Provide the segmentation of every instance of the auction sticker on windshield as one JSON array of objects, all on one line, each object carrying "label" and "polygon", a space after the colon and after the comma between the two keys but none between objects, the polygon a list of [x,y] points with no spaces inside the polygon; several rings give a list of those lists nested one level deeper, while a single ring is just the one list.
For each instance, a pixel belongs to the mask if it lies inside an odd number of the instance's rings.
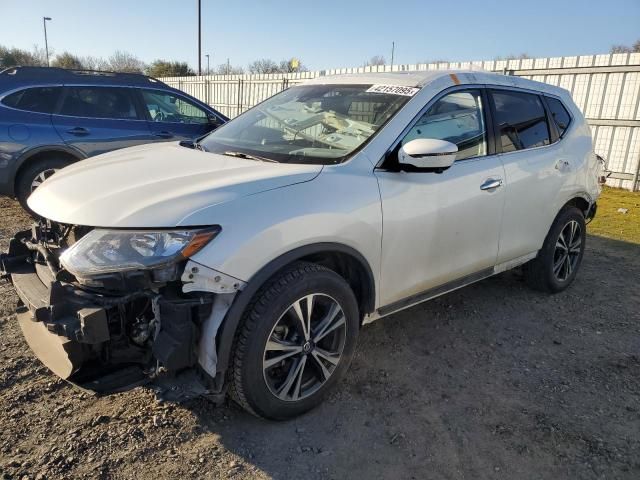
[{"label": "auction sticker on windshield", "polygon": [[377,85],[372,85],[366,92],[376,93],[391,94],[406,96],[412,96],[416,94],[420,89],[419,88],[403,86],[391,85],[386,85],[381,84]]}]

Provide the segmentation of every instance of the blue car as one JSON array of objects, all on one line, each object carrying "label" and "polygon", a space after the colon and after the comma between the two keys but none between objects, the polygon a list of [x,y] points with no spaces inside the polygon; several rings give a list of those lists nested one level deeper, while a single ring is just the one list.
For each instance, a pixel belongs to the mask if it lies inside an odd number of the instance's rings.
[{"label": "blue car", "polygon": [[47,178],[66,165],[82,159],[117,149],[151,142],[192,140],[209,132],[226,122],[228,118],[200,101],[153,78],[137,74],[70,70],[40,67],[15,67],[0,71],[0,194],[16,197],[25,208],[27,196]]}]

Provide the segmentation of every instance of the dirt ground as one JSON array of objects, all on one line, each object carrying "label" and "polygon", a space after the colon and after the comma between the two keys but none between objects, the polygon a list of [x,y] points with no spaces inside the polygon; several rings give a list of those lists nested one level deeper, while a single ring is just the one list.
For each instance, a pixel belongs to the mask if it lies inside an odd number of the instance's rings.
[{"label": "dirt ground", "polygon": [[[398,479],[479,479],[640,478],[640,245],[590,236],[581,272],[571,289],[553,297],[528,290],[516,272],[506,273],[372,324],[362,330],[357,356],[345,380],[325,404],[301,418],[283,424],[260,421],[231,405],[216,407],[201,399],[178,405],[157,402],[152,392],[143,388],[104,398],[93,398],[60,381],[34,358],[21,336],[13,311],[17,300],[9,284],[0,285],[0,472],[1,478],[155,478]],[[0,199],[0,248],[6,247],[8,237],[28,220],[14,202]]]}]

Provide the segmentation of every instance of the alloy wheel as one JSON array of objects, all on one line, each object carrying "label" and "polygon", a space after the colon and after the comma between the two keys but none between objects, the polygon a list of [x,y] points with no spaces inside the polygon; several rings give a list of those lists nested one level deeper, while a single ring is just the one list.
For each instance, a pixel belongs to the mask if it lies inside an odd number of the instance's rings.
[{"label": "alloy wheel", "polygon": [[298,401],[308,397],[319,390],[329,379],[336,369],[341,359],[346,340],[347,324],[343,310],[336,300],[324,294],[309,294],[293,302],[285,311],[275,324],[268,338],[263,355],[263,372],[265,381],[272,394],[284,401]]},{"label": "alloy wheel", "polygon": [[571,275],[575,269],[579,259],[582,246],[582,229],[579,223],[574,220],[570,220],[561,231],[556,243],[554,254],[554,259],[553,272],[556,279],[560,281],[566,281]]},{"label": "alloy wheel", "polygon": [[35,177],[31,183],[30,189],[31,193],[43,183],[47,179],[59,170],[54,168],[50,168],[45,170],[41,172]]}]

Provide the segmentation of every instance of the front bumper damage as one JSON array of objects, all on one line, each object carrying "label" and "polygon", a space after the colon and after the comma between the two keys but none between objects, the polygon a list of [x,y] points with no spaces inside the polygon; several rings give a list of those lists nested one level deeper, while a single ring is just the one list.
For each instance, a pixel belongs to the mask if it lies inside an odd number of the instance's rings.
[{"label": "front bumper damage", "polygon": [[187,370],[198,370],[199,378],[207,383],[206,390],[217,391],[212,382],[216,372],[215,334],[237,290],[242,289],[243,283],[190,261],[183,261],[176,278],[157,283],[149,272],[139,271],[108,274],[92,279],[92,286],[83,285],[58,265],[55,249],[48,248],[39,227],[35,226],[32,230],[20,232],[11,240],[8,253],[0,255],[0,273],[12,282],[20,299],[17,311],[19,324],[26,340],[37,357],[58,376],[89,391],[104,394],[125,390],[154,380],[163,381]]}]

